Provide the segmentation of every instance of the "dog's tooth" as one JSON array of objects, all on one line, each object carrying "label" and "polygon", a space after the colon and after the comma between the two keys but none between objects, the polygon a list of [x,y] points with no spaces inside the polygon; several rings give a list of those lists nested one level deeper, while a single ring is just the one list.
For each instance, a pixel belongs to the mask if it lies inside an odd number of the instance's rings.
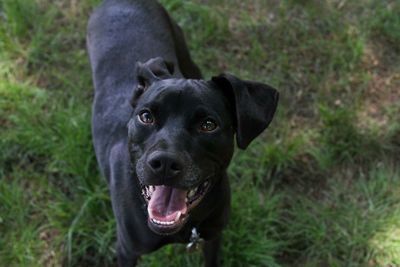
[{"label": "dog's tooth", "polygon": [[194,196],[197,188],[190,190],[188,194],[189,199],[190,198]]},{"label": "dog's tooth", "polygon": [[207,181],[205,181],[203,185],[204,188],[207,187],[209,182]]},{"label": "dog's tooth", "polygon": [[[163,225],[172,225],[176,222],[174,221],[160,221],[152,218],[151,221],[156,224]],[[180,215],[179,216],[180,218]]]},{"label": "dog's tooth", "polygon": [[188,197],[186,197],[185,200],[186,204],[189,200]]},{"label": "dog's tooth", "polygon": [[182,213],[183,212],[179,211],[176,216],[174,220],[174,221],[178,221],[180,218],[182,214]]}]

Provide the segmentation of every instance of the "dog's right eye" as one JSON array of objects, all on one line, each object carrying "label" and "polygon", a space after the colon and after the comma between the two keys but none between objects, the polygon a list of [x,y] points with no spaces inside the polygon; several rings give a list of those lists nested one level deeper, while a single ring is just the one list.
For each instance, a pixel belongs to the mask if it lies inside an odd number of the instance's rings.
[{"label": "dog's right eye", "polygon": [[201,123],[199,129],[203,132],[212,132],[218,128],[218,127],[217,123],[213,120],[208,118],[209,119],[207,119]]},{"label": "dog's right eye", "polygon": [[154,123],[154,119],[152,114],[148,111],[142,111],[138,116],[139,120],[144,124],[150,124]]}]

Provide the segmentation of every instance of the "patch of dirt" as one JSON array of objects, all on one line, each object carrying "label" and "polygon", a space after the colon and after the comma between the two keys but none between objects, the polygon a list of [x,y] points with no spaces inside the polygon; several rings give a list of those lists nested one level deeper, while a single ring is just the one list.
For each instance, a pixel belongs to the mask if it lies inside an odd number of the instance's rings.
[{"label": "patch of dirt", "polygon": [[358,115],[359,126],[362,128],[366,128],[371,123],[376,125],[381,128],[387,128],[392,122],[391,114],[388,109],[400,104],[400,70],[397,65],[392,63],[395,57],[400,58],[392,51],[385,49],[384,44],[378,43],[368,44],[365,50],[363,61],[365,67],[370,78],[365,94],[362,108]]},{"label": "patch of dirt", "polygon": [[0,124],[4,131],[4,129],[12,128],[10,127],[14,126],[13,123],[5,118],[0,117]]},{"label": "patch of dirt", "polygon": [[43,248],[42,254],[40,260],[42,266],[47,267],[60,266],[60,263],[57,257],[57,253],[56,250],[53,245],[54,245],[54,240],[59,234],[58,230],[52,229],[45,229],[39,233],[39,239],[44,243]]}]

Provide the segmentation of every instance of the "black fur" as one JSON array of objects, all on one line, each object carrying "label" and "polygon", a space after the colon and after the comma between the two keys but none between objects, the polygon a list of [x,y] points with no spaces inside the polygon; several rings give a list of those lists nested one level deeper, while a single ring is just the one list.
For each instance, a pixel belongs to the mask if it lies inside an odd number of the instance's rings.
[{"label": "black fur", "polygon": [[[231,75],[225,74],[208,81],[202,80],[200,71],[191,59],[181,31],[159,4],[153,0],[106,0],[91,16],[88,26],[87,44],[91,63],[95,92],[93,108],[92,129],[95,150],[101,171],[107,179],[117,224],[117,255],[120,266],[133,266],[140,255],[154,251],[165,244],[175,242],[188,243],[191,230],[194,225],[206,242],[204,251],[206,266],[218,266],[218,250],[222,231],[228,220],[230,201],[230,190],[226,170],[233,154],[235,132],[239,148],[244,148],[271,123],[277,105],[278,93],[270,86],[248,81],[243,81]],[[174,232],[155,229],[148,221],[145,201],[141,194],[141,185],[166,185],[176,188],[189,189],[202,183],[207,179],[211,181],[211,187],[197,207],[193,208],[185,224]],[[201,131],[201,124],[210,117],[219,126],[211,132]],[[142,124],[138,117],[146,110],[152,113],[155,121],[150,124]],[[162,170],[153,164],[155,160],[164,164]]]}]

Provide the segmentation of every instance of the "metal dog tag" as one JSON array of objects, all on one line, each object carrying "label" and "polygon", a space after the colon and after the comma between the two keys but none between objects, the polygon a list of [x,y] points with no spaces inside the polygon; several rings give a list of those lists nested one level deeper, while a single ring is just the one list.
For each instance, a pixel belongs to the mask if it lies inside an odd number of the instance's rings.
[{"label": "metal dog tag", "polygon": [[198,233],[196,228],[193,228],[192,231],[191,238],[190,236],[190,241],[187,245],[186,248],[189,253],[197,251],[201,249],[203,249],[202,248],[204,244],[204,239],[200,237],[200,236]]}]

